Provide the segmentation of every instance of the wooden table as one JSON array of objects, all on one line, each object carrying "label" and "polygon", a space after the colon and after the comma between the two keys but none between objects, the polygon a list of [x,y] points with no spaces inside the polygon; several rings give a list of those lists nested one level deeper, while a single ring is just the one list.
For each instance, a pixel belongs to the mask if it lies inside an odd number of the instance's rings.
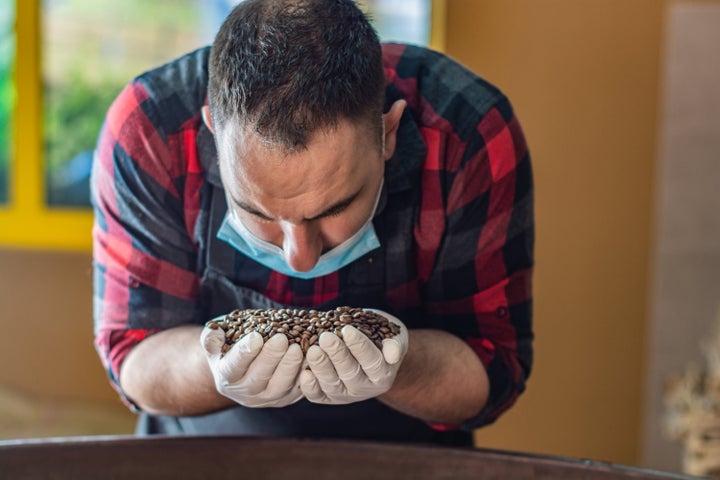
[{"label": "wooden table", "polygon": [[109,437],[85,437],[8,441],[0,442],[0,479],[201,479],[226,479],[241,480],[264,479],[322,480],[385,479],[485,479],[546,479],[550,480],[575,479],[599,480],[603,479],[686,479],[690,477],[592,461],[476,449],[467,449],[345,441],[244,437],[145,437],[113,436]]}]

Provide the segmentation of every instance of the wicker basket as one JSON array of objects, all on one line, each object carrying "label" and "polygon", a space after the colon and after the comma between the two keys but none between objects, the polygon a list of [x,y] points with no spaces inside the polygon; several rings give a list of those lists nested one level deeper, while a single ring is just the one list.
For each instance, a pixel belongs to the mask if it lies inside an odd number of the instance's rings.
[{"label": "wicker basket", "polygon": [[706,361],[705,369],[689,368],[683,376],[669,378],[665,387],[665,400],[666,412],[664,426],[668,437],[683,444],[683,471],[688,474],[708,477],[720,480],[720,315],[716,335],[701,347]]}]

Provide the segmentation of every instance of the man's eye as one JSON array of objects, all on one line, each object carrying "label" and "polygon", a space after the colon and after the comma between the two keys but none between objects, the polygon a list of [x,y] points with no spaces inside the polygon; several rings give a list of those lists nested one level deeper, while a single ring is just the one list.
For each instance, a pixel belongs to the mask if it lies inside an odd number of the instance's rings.
[{"label": "man's eye", "polygon": [[256,213],[252,213],[253,218],[257,221],[258,221],[262,223],[272,223],[275,221],[274,220],[265,216],[261,214]]},{"label": "man's eye", "polygon": [[327,217],[336,217],[340,215],[345,209],[346,208],[337,208],[339,209],[334,209],[328,212],[323,216]]}]

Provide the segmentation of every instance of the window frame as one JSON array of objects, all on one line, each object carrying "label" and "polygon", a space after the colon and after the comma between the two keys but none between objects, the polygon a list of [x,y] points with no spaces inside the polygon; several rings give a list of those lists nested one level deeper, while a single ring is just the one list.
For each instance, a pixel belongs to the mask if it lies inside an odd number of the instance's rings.
[{"label": "window frame", "polygon": [[88,209],[50,208],[44,203],[45,181],[42,143],[42,71],[40,49],[40,0],[23,1],[19,0],[15,2],[15,44],[16,52],[13,73],[16,95],[13,117],[13,154],[10,159],[8,181],[8,202],[0,207],[0,244],[4,246],[27,248],[36,248],[89,251],[91,246],[92,211]]},{"label": "window frame", "polygon": [[[92,235],[93,214],[90,208],[74,208],[50,207],[45,202],[45,183],[42,116],[43,112],[41,32],[41,0],[15,0],[15,46],[16,50],[13,77],[15,83],[16,99],[14,107],[12,137],[14,146],[9,165],[8,186],[8,202],[0,206],[0,246],[14,248],[76,251],[87,252],[92,249]],[[431,33],[430,48],[443,52],[445,47],[446,0],[431,0]]]}]

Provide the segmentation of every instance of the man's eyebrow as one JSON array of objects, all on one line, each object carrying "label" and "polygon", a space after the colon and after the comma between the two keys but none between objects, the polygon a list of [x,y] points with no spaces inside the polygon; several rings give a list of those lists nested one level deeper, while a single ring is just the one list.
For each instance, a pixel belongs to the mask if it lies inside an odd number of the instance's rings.
[{"label": "man's eyebrow", "polygon": [[313,217],[305,220],[307,221],[311,221],[323,218],[329,216],[341,213],[343,211],[357,198],[360,193],[361,189],[356,192],[348,197],[336,203],[325,210],[321,213]]},{"label": "man's eyebrow", "polygon": [[263,213],[257,210],[251,206],[241,201],[238,201],[235,197],[231,197],[235,204],[240,208],[251,214],[266,220],[271,220],[269,221],[275,220]]},{"label": "man's eyebrow", "polygon": [[[361,189],[348,197],[334,204],[316,216],[309,218],[303,220],[310,221],[317,220],[322,218],[340,213],[346,209],[359,195],[362,189]],[[233,197],[231,197],[234,203],[240,208],[251,214],[256,216],[265,220],[273,221],[276,220],[270,217],[244,202],[240,201]]]}]

